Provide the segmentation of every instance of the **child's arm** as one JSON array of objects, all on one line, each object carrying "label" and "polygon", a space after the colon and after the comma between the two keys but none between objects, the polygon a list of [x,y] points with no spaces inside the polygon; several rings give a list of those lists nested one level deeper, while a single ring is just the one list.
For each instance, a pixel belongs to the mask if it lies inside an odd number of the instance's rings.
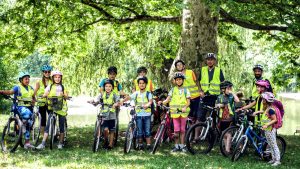
[{"label": "child's arm", "polygon": [[265,129],[274,124],[277,122],[277,119],[275,114],[274,114],[270,116],[271,120],[271,121],[263,126],[262,125],[262,129]]},{"label": "child's arm", "polygon": [[165,100],[161,102],[161,101],[158,102],[163,103],[163,105],[165,105],[170,102],[171,96],[168,96]]},{"label": "child's arm", "polygon": [[249,104],[241,108],[236,110],[236,112],[237,112],[244,109],[248,109],[252,107],[256,104],[256,100],[253,102],[252,102]]},{"label": "child's arm", "polygon": [[15,94],[14,93],[14,91],[12,90],[0,90],[0,94],[9,95]]},{"label": "child's arm", "polygon": [[187,102],[185,106],[182,108],[182,112],[186,112],[186,110],[190,105],[190,98],[187,98]]},{"label": "child's arm", "polygon": [[64,91],[63,96],[66,100],[68,97],[68,92],[66,91]]},{"label": "child's arm", "polygon": [[257,111],[255,112],[251,115],[256,116],[258,114],[264,113],[264,111]]},{"label": "child's arm", "polygon": [[235,103],[239,102],[240,102],[240,101],[236,94],[232,93],[232,94],[234,98],[234,102],[237,102]]}]

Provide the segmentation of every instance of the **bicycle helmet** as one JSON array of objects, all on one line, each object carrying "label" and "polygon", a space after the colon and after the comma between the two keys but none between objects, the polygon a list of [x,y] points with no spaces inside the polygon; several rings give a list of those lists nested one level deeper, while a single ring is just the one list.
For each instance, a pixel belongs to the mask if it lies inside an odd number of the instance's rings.
[{"label": "bicycle helmet", "polygon": [[265,92],[261,94],[262,98],[266,100],[267,102],[272,103],[275,101],[275,97],[273,93],[269,92]]},{"label": "bicycle helmet", "polygon": [[223,81],[224,82],[221,82],[220,87],[221,89],[225,89],[230,86],[229,85],[228,81]]},{"label": "bicycle helmet", "polygon": [[19,81],[21,82],[23,78],[27,76],[30,77],[29,73],[27,72],[20,72],[18,76]]},{"label": "bicycle helmet", "polygon": [[267,88],[269,88],[269,84],[270,85],[268,81],[264,80],[258,80],[256,83],[256,85],[261,86]]},{"label": "bicycle helmet", "polygon": [[51,74],[52,78],[54,75],[58,75],[63,76],[63,75],[60,71],[56,70],[52,71]]},{"label": "bicycle helmet", "polygon": [[177,63],[181,62],[184,66],[185,65],[184,61],[180,59],[179,59],[175,61],[175,68],[177,64]]},{"label": "bicycle helmet", "polygon": [[108,68],[107,71],[108,74],[113,73],[117,74],[117,68],[114,66],[112,66]]},{"label": "bicycle helmet", "polygon": [[176,72],[174,76],[175,81],[177,78],[182,78],[184,80],[185,79],[185,75],[181,72]]},{"label": "bicycle helmet", "polygon": [[148,81],[147,77],[143,76],[139,76],[137,79],[137,83],[139,84],[139,81],[141,80],[145,81],[143,82],[147,84],[148,82]]},{"label": "bicycle helmet", "polygon": [[48,65],[44,65],[41,67],[41,71],[52,71],[52,66]]},{"label": "bicycle helmet", "polygon": [[143,66],[142,66],[138,68],[137,71],[138,74],[142,72],[148,73],[147,72],[147,68]]},{"label": "bicycle helmet", "polygon": [[215,54],[213,53],[207,53],[205,57],[205,59],[212,58],[216,60],[217,60],[217,58]]},{"label": "bicycle helmet", "polygon": [[114,89],[114,82],[112,80],[108,79],[106,81],[105,79],[104,86],[107,84],[111,84]]},{"label": "bicycle helmet", "polygon": [[263,71],[263,66],[259,64],[256,64],[255,66],[254,64],[253,71],[256,69],[261,69],[259,70]]}]

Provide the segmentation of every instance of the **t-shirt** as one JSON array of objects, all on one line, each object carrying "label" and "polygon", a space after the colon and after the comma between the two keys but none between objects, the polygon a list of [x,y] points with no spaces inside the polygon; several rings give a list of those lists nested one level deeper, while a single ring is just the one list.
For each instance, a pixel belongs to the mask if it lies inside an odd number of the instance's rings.
[{"label": "t-shirt", "polygon": [[[99,88],[100,87],[104,88],[104,84],[107,79],[108,78],[105,78],[101,80],[99,84]],[[118,86],[118,91],[121,91],[122,90],[122,86],[119,82],[118,84],[117,88]],[[115,83],[115,80],[112,81]]]},{"label": "t-shirt", "polygon": [[[106,92],[106,99],[107,99],[109,98],[111,94],[113,94],[113,101],[114,103],[119,102],[120,98],[118,95],[113,93],[107,94]],[[110,111],[104,119],[105,120],[112,120],[116,119],[116,113],[112,113]],[[97,97],[96,101],[99,102],[100,102],[101,98],[102,100],[103,98],[101,94]]]},{"label": "t-shirt", "polygon": [[[215,68],[211,69],[213,70],[208,70],[209,79],[209,83],[213,78]],[[224,75],[221,69],[220,72],[220,81],[223,82],[225,80]],[[201,70],[199,76],[199,81],[201,81]]]},{"label": "t-shirt", "polygon": [[[56,85],[56,96],[61,96],[62,91],[63,93],[62,86],[60,85],[54,84],[52,86],[53,89],[54,85]],[[50,92],[50,89],[51,85],[48,85],[45,90],[45,92]]]},{"label": "t-shirt", "polygon": [[[139,92],[141,91],[138,91],[134,92],[134,93],[130,95],[131,101],[134,101],[135,105],[136,97],[139,95],[141,95],[142,102],[143,104],[147,104],[153,97],[151,93],[149,91],[148,94],[148,99],[146,98],[146,94],[147,92],[146,91],[142,93]],[[146,112],[145,111],[144,109],[140,109],[140,111],[135,113],[137,113],[137,116],[151,116],[151,111],[150,113]],[[149,108],[151,108],[150,106]]]},{"label": "t-shirt", "polygon": [[269,116],[272,116],[273,115],[277,113],[273,110],[275,109],[269,109],[269,113],[268,111]]}]

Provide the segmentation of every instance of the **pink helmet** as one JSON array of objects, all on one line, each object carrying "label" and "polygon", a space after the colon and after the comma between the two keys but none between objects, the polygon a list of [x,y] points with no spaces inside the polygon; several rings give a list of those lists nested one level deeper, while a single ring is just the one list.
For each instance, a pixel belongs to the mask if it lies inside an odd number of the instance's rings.
[{"label": "pink helmet", "polygon": [[258,80],[256,83],[256,85],[262,86],[266,88],[269,88],[269,84],[270,85],[268,81],[264,80]]},{"label": "pink helmet", "polygon": [[261,97],[267,101],[267,102],[272,103],[275,101],[275,97],[273,93],[269,92],[265,92],[261,94]]},{"label": "pink helmet", "polygon": [[51,72],[51,76],[58,75],[63,76],[63,75],[60,71],[56,70],[55,70]]}]

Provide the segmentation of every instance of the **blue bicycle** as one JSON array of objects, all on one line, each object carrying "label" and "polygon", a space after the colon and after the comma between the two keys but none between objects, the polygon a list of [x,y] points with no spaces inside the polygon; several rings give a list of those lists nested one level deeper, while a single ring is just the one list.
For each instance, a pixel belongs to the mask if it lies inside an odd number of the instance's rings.
[{"label": "blue bicycle", "polygon": [[[256,133],[253,128],[253,123],[249,121],[249,125],[246,130],[245,134],[241,137],[237,143],[233,152],[231,160],[233,161],[233,162],[238,160],[241,155],[243,155],[249,143],[248,144],[249,140],[251,145],[252,144],[259,156],[262,160],[270,160],[271,156],[270,148],[265,137],[263,137]],[[286,143],[284,139],[282,137],[278,136],[276,136],[277,144],[280,151],[280,154],[282,160],[286,147]]]}]

